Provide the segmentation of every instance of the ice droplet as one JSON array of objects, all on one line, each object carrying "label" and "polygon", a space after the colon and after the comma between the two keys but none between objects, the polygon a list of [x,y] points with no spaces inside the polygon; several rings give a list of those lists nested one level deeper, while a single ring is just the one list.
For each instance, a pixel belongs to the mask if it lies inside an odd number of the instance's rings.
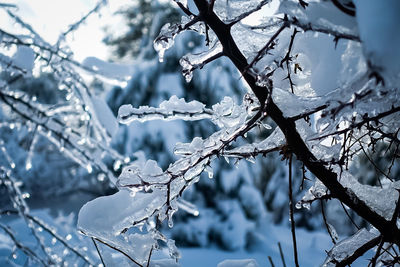
[{"label": "ice droplet", "polygon": [[179,26],[177,25],[172,25],[168,23],[161,28],[159,36],[155,39],[153,45],[155,50],[158,52],[159,56],[159,61],[163,63],[164,55],[166,50],[173,46],[175,36],[178,34],[179,30]]},{"label": "ice droplet", "polygon": [[174,224],[173,221],[172,217],[171,215],[168,219],[168,227],[171,228],[172,228]]},{"label": "ice droplet", "polygon": [[209,180],[210,179],[214,178],[213,177],[213,170],[211,166],[207,165],[204,170],[204,171],[208,173]]},{"label": "ice droplet", "polygon": [[89,174],[92,173],[93,169],[91,164],[88,164],[86,167],[87,171]]},{"label": "ice droplet", "polygon": [[32,168],[32,164],[30,160],[27,160],[25,167],[26,170],[30,170]]}]

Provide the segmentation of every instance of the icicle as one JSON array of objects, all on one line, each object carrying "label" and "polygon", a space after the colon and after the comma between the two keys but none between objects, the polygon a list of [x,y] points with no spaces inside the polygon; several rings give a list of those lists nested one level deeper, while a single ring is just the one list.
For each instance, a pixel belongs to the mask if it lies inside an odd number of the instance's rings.
[{"label": "icicle", "polygon": [[234,163],[235,168],[238,169],[239,169],[239,164],[240,160],[238,159],[236,159]]},{"label": "icicle", "polygon": [[256,163],[254,162],[256,162],[254,157],[252,156],[248,157],[246,157],[246,160],[254,164]]},{"label": "icicle", "polygon": [[39,135],[35,132],[29,149],[28,154],[26,161],[25,168],[26,170],[30,170],[32,167],[32,159],[34,150],[38,140]]},{"label": "icicle", "polygon": [[208,178],[211,179],[213,178],[213,170],[211,166],[210,165],[206,165],[205,169],[203,170],[208,173]]},{"label": "icicle", "polygon": [[172,228],[174,224],[173,221],[173,214],[178,210],[171,208],[170,208],[167,213],[168,223],[168,227],[171,228]]},{"label": "icicle", "polygon": [[229,164],[230,162],[228,157],[226,156],[224,156],[225,161]]},{"label": "icicle", "polygon": [[176,260],[177,261],[181,256],[175,244],[175,241],[170,239],[167,242],[167,246],[169,250],[169,254],[171,258]]},{"label": "icicle", "polygon": [[91,174],[93,170],[92,166],[89,162],[89,164],[87,164],[86,168],[88,173]]},{"label": "icicle", "polygon": [[159,61],[163,63],[164,55],[166,50],[173,46],[175,37],[178,33],[179,29],[179,25],[172,25],[172,27],[170,23],[166,23],[161,29],[159,36],[154,40],[154,44],[153,45],[155,50],[158,52],[159,56]]}]

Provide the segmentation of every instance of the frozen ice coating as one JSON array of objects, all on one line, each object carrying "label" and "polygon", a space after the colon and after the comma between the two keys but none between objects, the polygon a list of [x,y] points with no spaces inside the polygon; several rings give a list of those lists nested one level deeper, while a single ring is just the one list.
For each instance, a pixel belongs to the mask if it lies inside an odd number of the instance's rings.
[{"label": "frozen ice coating", "polygon": [[171,25],[169,22],[162,27],[159,35],[154,41],[154,49],[158,52],[159,56],[159,61],[163,63],[164,57],[164,55],[167,49],[171,48],[174,44],[174,40],[176,36],[179,32],[179,28],[177,24]]},{"label": "frozen ice coating", "polygon": [[[358,198],[363,201],[375,212],[389,221],[392,219],[395,209],[395,205],[392,204],[397,202],[399,198],[399,193],[396,189],[400,183],[399,181],[392,183],[386,188],[379,188],[381,187],[360,184],[349,172],[345,171],[340,175],[338,176],[342,185],[348,188],[351,188]],[[340,171],[339,168],[334,168],[339,175]]]},{"label": "frozen ice coating", "polygon": [[11,64],[17,68],[21,69],[27,72],[28,74],[31,73],[34,66],[35,54],[32,48],[25,46],[19,45],[16,52],[12,57],[12,62]]},{"label": "frozen ice coating", "polygon": [[240,17],[245,17],[244,11],[250,11],[247,13],[253,13],[258,10],[272,1],[273,0],[261,0],[263,1],[255,0],[238,0],[234,1],[215,1],[214,9],[216,13],[220,18],[222,20],[227,23],[237,20]]},{"label": "frozen ice coating", "polygon": [[212,121],[221,128],[226,127],[233,127],[239,124],[244,122],[248,115],[245,104],[240,105],[240,106],[235,103],[231,97],[225,96],[221,102],[214,105],[212,107],[214,114]]},{"label": "frozen ice coating", "polygon": [[145,165],[144,167],[143,174],[146,175],[159,175],[163,173],[162,169],[158,166],[157,162],[153,160],[148,160]]},{"label": "frozen ice coating", "polygon": [[211,118],[212,112],[209,108],[208,110],[203,103],[194,100],[187,103],[184,98],[179,98],[175,95],[172,95],[169,100],[165,100],[161,102],[158,108],[146,106],[142,106],[138,108],[133,108],[132,104],[123,105],[119,108],[118,115],[118,122],[125,124],[129,124],[134,121],[138,121],[142,122],[152,120],[162,119],[163,120],[199,120],[204,119]]},{"label": "frozen ice coating", "polygon": [[160,108],[171,112],[175,111],[184,112],[202,112],[206,106],[202,103],[194,100],[190,102],[186,102],[184,98],[178,98],[178,97],[174,95],[172,96],[171,96],[169,100],[165,100],[160,104]]},{"label": "frozen ice coating", "polygon": [[218,42],[216,43],[215,43],[213,47],[204,52],[197,54],[190,54],[185,56],[181,58],[179,62],[182,67],[182,74],[184,75],[186,82],[190,82],[193,76],[193,71],[196,69],[201,69],[206,63],[208,61],[222,52],[222,45]]},{"label": "frozen ice coating", "polygon": [[88,57],[82,62],[82,66],[88,70],[99,74],[107,78],[125,81],[126,80],[128,80],[131,76],[133,71],[133,67],[129,65],[125,65],[121,64],[107,62],[95,57]]},{"label": "frozen ice coating", "polygon": [[348,258],[354,254],[358,248],[365,244],[366,244],[374,239],[379,237],[379,234],[371,232],[363,228],[352,236],[339,242],[328,252],[328,256],[322,266],[325,267],[337,266],[336,263],[344,260]]},{"label": "frozen ice coating", "polygon": [[381,69],[390,76],[394,75],[398,77],[400,70],[400,48],[400,33],[399,29],[400,21],[400,2],[396,0],[375,1],[373,0],[355,0],[354,3],[356,6],[356,15],[359,31],[363,46],[363,49],[366,56],[377,69],[379,73]]},{"label": "frozen ice coating", "polygon": [[85,204],[81,209],[78,216],[78,228],[89,235],[103,238],[109,240],[113,240],[114,237],[120,233],[123,229],[132,227],[132,223],[136,221],[137,222],[151,215],[153,211],[150,207],[159,208],[163,203],[163,198],[157,195],[162,193],[158,190],[154,190],[153,193],[144,193],[138,192],[133,198],[128,190],[121,190],[113,195],[101,197],[95,199]]}]

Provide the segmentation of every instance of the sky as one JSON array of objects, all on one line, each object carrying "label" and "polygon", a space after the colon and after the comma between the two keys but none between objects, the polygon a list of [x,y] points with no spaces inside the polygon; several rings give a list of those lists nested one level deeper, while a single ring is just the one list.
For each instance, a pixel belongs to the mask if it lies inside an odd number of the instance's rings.
[{"label": "sky", "polygon": [[[26,22],[30,24],[44,39],[52,44],[55,44],[60,34],[68,29],[70,25],[76,22],[94,7],[100,0],[0,0],[0,3],[5,3],[14,4],[18,6],[17,14]],[[105,60],[109,59],[109,49],[103,44],[102,40],[105,34],[104,29],[105,26],[112,26],[114,30],[123,31],[126,26],[124,22],[121,21],[121,17],[113,16],[116,11],[125,5],[131,4],[133,0],[129,1],[125,0],[108,0],[107,5],[100,10],[101,17],[97,14],[91,15],[84,25],[81,25],[79,29],[71,34],[67,40],[74,54],[74,59],[82,62],[86,57],[93,56]],[[0,8],[0,25],[9,31],[15,30],[15,25],[9,16],[5,15],[4,11]],[[273,10],[277,8],[276,1],[273,1],[272,7],[264,10]]]},{"label": "sky", "polygon": [[[14,4],[18,6],[17,14],[34,28],[43,38],[53,45],[57,40],[61,33],[67,30],[69,25],[74,23],[92,9],[97,4],[98,0],[18,0],[2,0],[1,3],[7,3]],[[104,60],[109,58],[109,52],[106,46],[102,42],[104,35],[104,25],[118,24],[118,19],[111,15],[124,4],[129,4],[130,1],[122,0],[110,0],[107,5],[100,10],[101,16],[97,14],[93,14],[84,25],[83,25],[75,32],[70,35],[68,41],[73,52],[75,60],[81,61],[88,56],[94,56]],[[1,11],[0,16],[0,24],[6,29],[11,32],[15,31],[16,27],[11,19]]]}]

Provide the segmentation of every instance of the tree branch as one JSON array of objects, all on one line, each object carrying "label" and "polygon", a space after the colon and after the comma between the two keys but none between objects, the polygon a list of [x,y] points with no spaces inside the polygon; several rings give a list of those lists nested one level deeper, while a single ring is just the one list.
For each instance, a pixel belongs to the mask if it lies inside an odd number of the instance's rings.
[{"label": "tree branch", "polygon": [[[270,98],[266,106],[265,101],[268,96],[268,91],[263,87],[258,86],[254,77],[248,73],[247,69],[249,65],[246,59],[237,46],[231,35],[229,25],[224,24],[216,15],[213,11],[209,11],[207,1],[203,0],[194,0],[197,7],[200,12],[202,20],[209,25],[211,29],[215,32],[221,43],[223,45],[224,53],[233,63],[243,75],[244,78],[261,103],[262,110],[265,110],[283,132],[290,148],[300,161],[302,161],[305,165],[331,192],[333,197],[337,198],[344,203],[377,228],[382,234],[386,240],[391,242],[400,243],[400,231],[397,227],[393,227],[392,223],[376,213],[349,188],[345,188],[338,180],[337,174],[331,170],[326,168],[325,164],[317,159],[311,152],[297,131],[296,126],[294,122],[284,117],[282,112],[276,104]],[[274,36],[278,36],[281,31],[288,26],[286,22]]]}]

